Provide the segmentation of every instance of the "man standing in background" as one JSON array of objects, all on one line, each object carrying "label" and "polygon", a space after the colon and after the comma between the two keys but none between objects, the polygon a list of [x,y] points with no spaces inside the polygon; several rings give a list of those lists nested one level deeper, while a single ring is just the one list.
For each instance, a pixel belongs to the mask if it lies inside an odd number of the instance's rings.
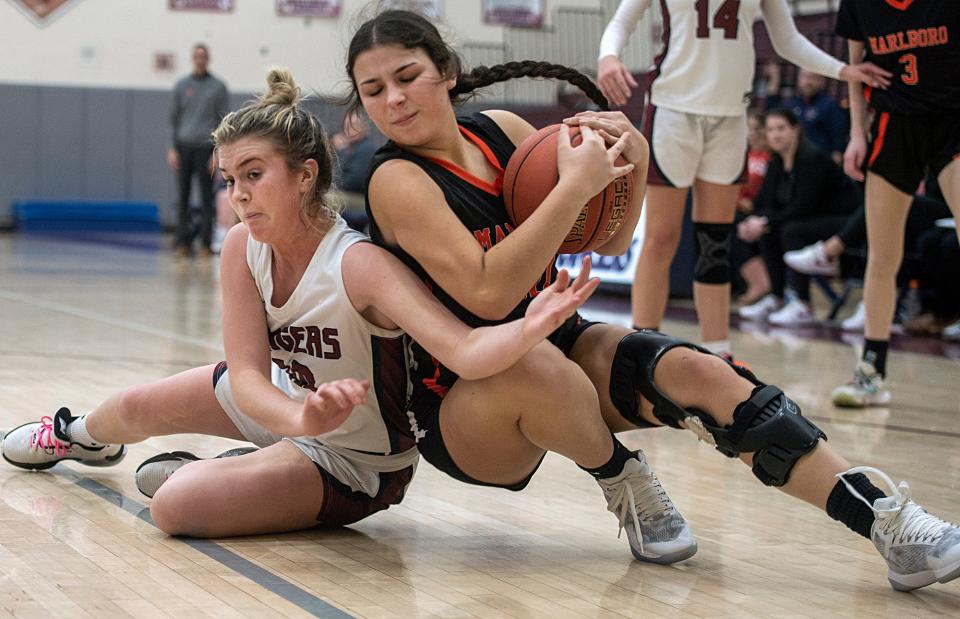
[{"label": "man standing in background", "polygon": [[199,43],[193,46],[192,54],[193,72],[178,81],[175,86],[171,112],[172,144],[167,153],[168,165],[177,173],[179,190],[178,217],[175,240],[175,251],[178,256],[189,256],[195,233],[191,220],[189,199],[194,175],[198,178],[200,194],[201,216],[199,231],[202,255],[211,255],[212,227],[214,215],[212,177],[216,169],[211,134],[228,110],[228,93],[225,84],[208,72],[209,50],[205,44]]}]

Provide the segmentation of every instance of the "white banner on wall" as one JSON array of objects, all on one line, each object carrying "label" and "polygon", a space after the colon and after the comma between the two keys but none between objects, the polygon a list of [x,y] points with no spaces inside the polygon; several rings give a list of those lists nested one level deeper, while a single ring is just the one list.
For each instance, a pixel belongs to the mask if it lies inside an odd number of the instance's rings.
[{"label": "white banner on wall", "polygon": [[172,10],[188,10],[218,12],[232,12],[234,8],[234,0],[169,0],[169,8]]},{"label": "white banner on wall", "polygon": [[544,24],[545,0],[483,0],[483,18],[486,23],[491,24],[519,27],[540,27]]},{"label": "white banner on wall", "polygon": [[[645,224],[646,207],[644,208],[634,234],[630,247],[624,254],[617,256],[606,256],[591,252],[592,264],[592,275],[600,278],[603,284],[631,286],[642,246]],[[556,265],[558,269],[566,268],[574,278],[579,272],[585,254],[562,254],[557,257]]]},{"label": "white banner on wall", "polygon": [[277,15],[287,17],[337,17],[340,13],[342,5],[342,0],[276,0],[276,9]]}]

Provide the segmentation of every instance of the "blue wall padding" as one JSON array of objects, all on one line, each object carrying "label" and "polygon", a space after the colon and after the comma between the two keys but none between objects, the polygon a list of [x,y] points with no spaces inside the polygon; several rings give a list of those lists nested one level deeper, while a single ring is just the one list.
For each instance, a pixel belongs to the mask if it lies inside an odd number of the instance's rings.
[{"label": "blue wall padding", "polygon": [[158,206],[154,202],[135,201],[114,201],[47,199],[25,199],[13,201],[12,206],[13,223],[15,228],[22,231],[134,231],[138,232],[161,231]]}]

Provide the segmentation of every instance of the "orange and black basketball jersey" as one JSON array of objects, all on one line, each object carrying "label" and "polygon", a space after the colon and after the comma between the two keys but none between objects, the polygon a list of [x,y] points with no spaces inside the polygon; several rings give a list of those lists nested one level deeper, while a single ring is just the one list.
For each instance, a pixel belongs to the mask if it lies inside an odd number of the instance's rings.
[{"label": "orange and black basketball jersey", "polygon": [[[480,113],[457,118],[461,133],[481,149],[492,167],[500,171],[496,183],[490,184],[449,162],[411,154],[390,141],[378,150],[374,157],[370,173],[371,177],[379,166],[392,159],[403,159],[418,165],[441,189],[450,208],[486,251],[514,230],[508,219],[502,195],[502,174],[515,148],[514,144],[493,120]],[[426,283],[436,297],[461,320],[472,327],[495,324],[501,321],[490,321],[478,317],[462,306],[437,284],[414,258],[400,248],[386,243],[367,200],[366,209],[370,224],[370,236],[375,243],[389,250],[400,259]],[[458,378],[454,373],[440,364],[427,352],[415,342],[411,342],[411,371],[415,389],[420,392],[425,389],[441,399]],[[527,306],[534,295],[552,282],[557,272],[552,261],[533,290],[502,322],[522,317]],[[409,208],[416,208],[416,203],[412,200]]]},{"label": "orange and black basketball jersey", "polygon": [[[502,174],[515,148],[514,144],[493,120],[481,113],[457,118],[461,133],[482,150],[490,165],[500,172],[496,182],[490,184],[449,162],[411,154],[389,141],[375,153],[370,175],[382,164],[392,159],[402,159],[415,163],[440,187],[450,208],[468,230],[472,233],[486,251],[508,235],[513,229],[506,212],[502,191]],[[459,304],[436,284],[414,258],[398,247],[390,246],[386,243],[367,200],[366,210],[370,223],[370,234],[373,241],[392,252],[425,281],[439,300],[468,325],[476,327],[495,323],[477,317]],[[551,263],[531,294],[514,309],[504,321],[521,317],[535,290],[540,290],[552,282],[556,271]]]},{"label": "orange and black basketball jersey", "polygon": [[867,60],[895,74],[887,90],[865,88],[865,95],[873,107],[879,111],[908,115],[954,113],[960,109],[960,0],[841,0],[835,32],[844,38],[864,42]]}]

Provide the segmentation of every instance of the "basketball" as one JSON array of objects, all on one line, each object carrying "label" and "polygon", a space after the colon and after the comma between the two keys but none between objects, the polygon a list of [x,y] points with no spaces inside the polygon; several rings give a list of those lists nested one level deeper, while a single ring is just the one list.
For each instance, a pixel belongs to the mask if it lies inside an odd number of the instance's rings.
[{"label": "basketball", "polygon": [[[557,165],[557,130],[565,125],[555,124],[543,128],[523,141],[511,157],[504,174],[503,193],[508,216],[516,227],[527,219],[543,201],[559,180]],[[633,195],[633,178],[630,173],[616,179],[584,205],[573,227],[559,248],[559,253],[583,253],[595,250],[600,247],[616,233],[622,222]],[[572,145],[577,146],[581,141],[579,127],[569,127]],[[627,161],[621,155],[616,162],[618,166],[626,165]]]}]

